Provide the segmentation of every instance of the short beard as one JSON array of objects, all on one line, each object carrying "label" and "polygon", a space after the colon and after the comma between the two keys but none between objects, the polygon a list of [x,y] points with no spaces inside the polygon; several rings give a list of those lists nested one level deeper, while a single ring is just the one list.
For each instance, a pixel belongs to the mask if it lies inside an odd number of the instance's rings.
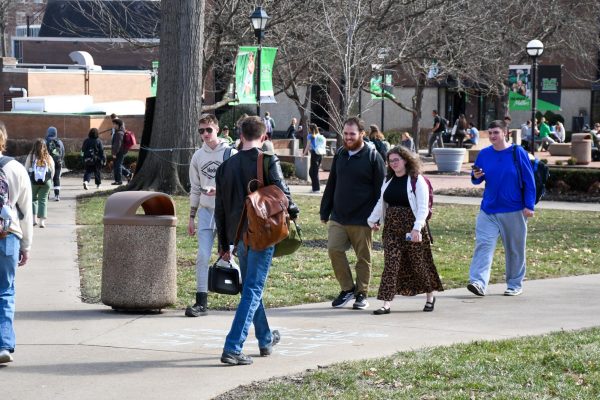
[{"label": "short beard", "polygon": [[363,137],[361,134],[358,139],[351,147],[344,141],[344,146],[347,151],[354,151],[358,150],[362,147],[364,143]]}]

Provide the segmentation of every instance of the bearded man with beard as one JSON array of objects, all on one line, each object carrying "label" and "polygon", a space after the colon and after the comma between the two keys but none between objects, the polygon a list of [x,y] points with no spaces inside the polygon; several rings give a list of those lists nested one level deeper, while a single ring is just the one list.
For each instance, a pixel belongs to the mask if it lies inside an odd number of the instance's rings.
[{"label": "bearded man with beard", "polygon": [[[376,150],[366,145],[363,139],[365,134],[364,123],[358,118],[354,117],[346,120],[343,126],[344,147],[339,150],[333,160],[330,173],[320,206],[320,217],[322,222],[328,225],[328,252],[336,278],[340,284],[341,291],[337,298],[333,300],[332,307],[342,307],[354,297],[353,309],[364,309],[368,307],[368,290],[371,274],[371,260],[372,232],[367,222],[368,217],[378,200],[385,173],[384,161]],[[352,246],[357,258],[356,267],[356,284],[354,280],[346,253]]]}]

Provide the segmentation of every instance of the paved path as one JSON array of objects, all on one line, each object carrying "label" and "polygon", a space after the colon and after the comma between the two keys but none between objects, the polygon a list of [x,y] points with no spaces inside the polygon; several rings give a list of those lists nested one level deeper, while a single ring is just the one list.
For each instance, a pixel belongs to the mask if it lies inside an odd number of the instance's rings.
[{"label": "paved path", "polygon": [[[255,357],[254,366],[228,367],[220,365],[219,358],[225,335],[231,323],[233,312],[211,312],[208,316],[193,319],[183,317],[182,311],[168,311],[159,315],[119,314],[102,305],[88,305],[80,302],[75,227],[75,195],[81,192],[79,179],[67,178],[63,185],[63,201],[50,204],[48,228],[36,230],[30,264],[19,270],[17,278],[17,349],[14,363],[0,368],[0,383],[3,388],[2,399],[28,400],[59,399],[167,399],[182,398],[205,399],[240,385],[267,378],[301,372],[336,362],[389,355],[397,351],[483,339],[498,339],[537,334],[564,329],[576,329],[600,325],[600,303],[588,300],[597,297],[600,275],[596,275],[526,282],[524,295],[510,299],[502,296],[503,285],[493,285],[485,298],[476,298],[463,288],[439,293],[435,313],[422,313],[424,296],[397,299],[392,305],[393,313],[385,316],[373,316],[370,312],[379,303],[372,298],[370,311],[332,310],[327,302],[269,310],[271,326],[282,331],[282,340],[270,358]],[[246,352],[254,357],[258,354],[257,342],[251,338],[247,341]]]}]

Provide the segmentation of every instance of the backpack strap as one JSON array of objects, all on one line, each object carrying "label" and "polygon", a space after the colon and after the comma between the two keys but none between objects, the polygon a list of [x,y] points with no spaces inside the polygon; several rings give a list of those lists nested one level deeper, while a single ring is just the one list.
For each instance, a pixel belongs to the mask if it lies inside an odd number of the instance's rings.
[{"label": "backpack strap", "polygon": [[14,160],[14,158],[7,156],[1,156],[0,159],[0,168],[4,168],[4,165],[5,167],[7,163],[13,160]]}]

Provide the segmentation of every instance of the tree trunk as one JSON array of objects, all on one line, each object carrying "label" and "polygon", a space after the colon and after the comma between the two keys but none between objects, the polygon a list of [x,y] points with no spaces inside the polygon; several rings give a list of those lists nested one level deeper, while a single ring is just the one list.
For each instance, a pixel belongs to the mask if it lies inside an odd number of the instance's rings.
[{"label": "tree trunk", "polygon": [[199,117],[201,109],[202,79],[202,59],[204,15],[205,0],[162,0],[161,9],[161,25],[159,54],[160,68],[156,104],[149,152],[140,172],[136,174],[126,190],[153,190],[173,194],[184,194],[189,185],[188,172]]},{"label": "tree trunk", "polygon": [[412,131],[414,139],[416,149],[418,150],[420,146],[420,124],[422,103],[426,80],[423,74],[419,74],[416,85],[415,89],[415,93],[412,100],[412,106],[413,110],[412,115]]}]

